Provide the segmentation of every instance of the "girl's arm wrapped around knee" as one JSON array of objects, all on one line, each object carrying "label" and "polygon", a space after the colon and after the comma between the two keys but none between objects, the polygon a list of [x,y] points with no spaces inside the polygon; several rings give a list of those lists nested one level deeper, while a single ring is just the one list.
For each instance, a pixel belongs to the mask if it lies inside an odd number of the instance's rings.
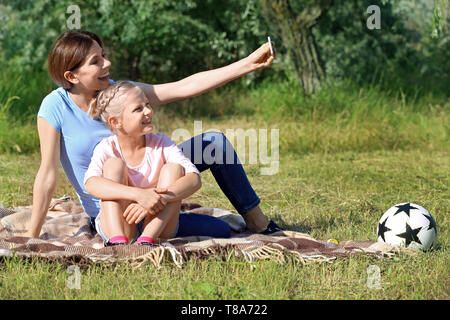
[{"label": "girl's arm wrapped around knee", "polygon": [[167,202],[171,202],[180,201],[190,196],[200,189],[202,185],[201,178],[199,174],[195,173],[188,173],[180,178],[167,188],[167,192],[161,195]]}]

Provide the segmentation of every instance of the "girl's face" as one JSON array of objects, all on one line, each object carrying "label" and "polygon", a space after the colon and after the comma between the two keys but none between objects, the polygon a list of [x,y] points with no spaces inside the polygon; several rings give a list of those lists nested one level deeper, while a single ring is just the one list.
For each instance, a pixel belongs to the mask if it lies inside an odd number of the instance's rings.
[{"label": "girl's face", "polygon": [[95,91],[104,89],[109,86],[109,70],[111,63],[106,57],[103,50],[95,40],[93,43],[87,56],[83,64],[73,71],[66,71],[64,75],[71,82],[81,91]]},{"label": "girl's face", "polygon": [[117,131],[126,135],[139,137],[153,131],[153,125],[152,121],[153,115],[153,111],[147,98],[141,89],[135,87],[122,93],[115,103],[119,103],[124,107],[120,118],[113,120],[110,117],[110,123],[113,128],[116,128]]}]

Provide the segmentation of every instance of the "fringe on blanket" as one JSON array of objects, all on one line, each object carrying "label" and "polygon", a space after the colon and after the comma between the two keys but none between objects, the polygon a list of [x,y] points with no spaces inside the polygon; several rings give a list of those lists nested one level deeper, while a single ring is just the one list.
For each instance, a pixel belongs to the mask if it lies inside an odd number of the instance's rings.
[{"label": "fringe on blanket", "polygon": [[274,261],[281,264],[291,263],[301,266],[313,263],[331,263],[340,257],[346,257],[358,254],[363,254],[379,258],[386,257],[390,258],[399,253],[415,254],[415,251],[372,241],[342,241],[338,244],[330,243],[312,238],[310,235],[294,231],[280,231],[269,236],[241,232],[246,225],[241,216],[220,208],[207,208],[194,204],[184,204],[183,209],[187,213],[199,213],[217,217],[227,222],[233,232],[230,239],[215,239],[208,237],[189,237],[169,239],[159,247],[140,247],[136,246],[104,247],[101,238],[97,235],[93,235],[89,229],[87,216],[82,210],[79,204],[68,197],[52,200],[40,239],[22,237],[31,215],[31,207],[22,207],[11,210],[0,206],[0,256],[17,256],[31,258],[35,257],[79,264],[89,264],[93,263],[112,264],[123,262],[130,263],[133,268],[139,268],[145,265],[150,265],[160,269],[165,261],[182,268],[193,257],[205,257],[218,256],[228,261],[231,256],[243,258],[250,266],[254,266],[256,262],[265,260]]}]

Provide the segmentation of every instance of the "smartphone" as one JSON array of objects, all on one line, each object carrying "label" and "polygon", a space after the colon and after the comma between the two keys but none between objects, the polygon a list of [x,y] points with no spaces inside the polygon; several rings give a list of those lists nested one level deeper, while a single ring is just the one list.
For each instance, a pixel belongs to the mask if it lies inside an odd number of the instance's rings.
[{"label": "smartphone", "polygon": [[268,37],[268,41],[270,48],[271,55],[274,56],[274,52],[272,44],[270,37],[269,35]]}]

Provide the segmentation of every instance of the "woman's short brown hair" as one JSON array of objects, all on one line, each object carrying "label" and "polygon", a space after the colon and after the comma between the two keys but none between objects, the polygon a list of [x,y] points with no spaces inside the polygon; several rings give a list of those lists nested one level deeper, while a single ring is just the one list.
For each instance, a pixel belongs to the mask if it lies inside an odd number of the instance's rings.
[{"label": "woman's short brown hair", "polygon": [[81,66],[87,56],[90,49],[95,40],[103,50],[103,43],[99,36],[91,32],[85,31],[80,31],[70,30],[72,31],[67,31],[60,35],[55,42],[48,56],[48,66],[49,72],[54,82],[59,86],[69,89],[74,85],[64,78],[64,73],[67,71],[73,71],[80,66]]}]

